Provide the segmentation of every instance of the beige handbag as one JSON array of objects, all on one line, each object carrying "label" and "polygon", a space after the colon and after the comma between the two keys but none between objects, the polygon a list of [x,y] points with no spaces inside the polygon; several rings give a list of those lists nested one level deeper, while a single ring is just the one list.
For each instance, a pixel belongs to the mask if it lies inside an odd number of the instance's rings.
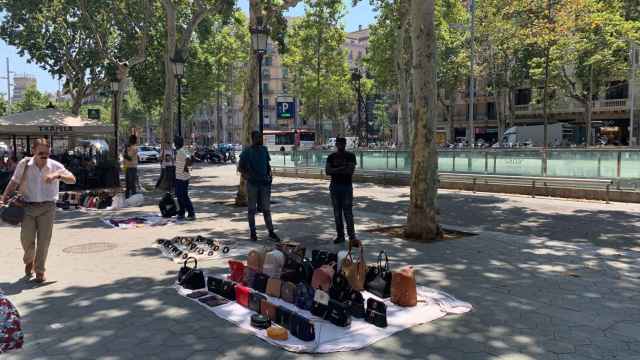
[{"label": "beige handbag", "polygon": [[283,282],[279,279],[273,278],[269,278],[267,285],[266,291],[267,295],[278,298],[280,298],[282,283]]},{"label": "beige handbag", "polygon": [[265,249],[253,249],[248,253],[247,262],[247,267],[248,267],[257,272],[262,273],[265,256]]},{"label": "beige handbag", "polygon": [[351,252],[347,254],[342,263],[341,269],[353,289],[360,291],[364,290],[367,267],[365,262],[363,246],[360,246],[360,255],[358,259],[354,261]]}]

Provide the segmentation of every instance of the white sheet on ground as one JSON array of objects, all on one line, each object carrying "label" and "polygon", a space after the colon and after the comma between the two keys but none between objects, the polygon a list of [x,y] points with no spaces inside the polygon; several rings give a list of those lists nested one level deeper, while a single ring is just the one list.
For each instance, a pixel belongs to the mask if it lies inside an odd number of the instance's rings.
[{"label": "white sheet on ground", "polygon": [[[253,328],[250,324],[250,317],[253,312],[235,302],[211,308],[195,299],[190,299],[208,309],[221,318],[233,323],[244,329],[251,331],[258,337],[272,344],[293,352],[316,353],[327,353],[360,349],[402,330],[438,319],[450,313],[462,314],[471,310],[473,305],[456,299],[450,295],[435,289],[423,287],[418,287],[418,305],[414,307],[400,307],[386,299],[388,327],[380,328],[368,323],[362,319],[352,317],[351,327],[339,327],[312,315],[309,311],[302,310],[278,298],[268,297],[270,302],[278,305],[282,305],[315,321],[316,341],[306,342],[302,341],[290,335],[288,339],[284,341],[275,340],[268,337],[265,330]],[[184,296],[192,291],[176,286],[178,293]],[[370,297],[380,299],[364,290],[363,294],[365,301]]]}]

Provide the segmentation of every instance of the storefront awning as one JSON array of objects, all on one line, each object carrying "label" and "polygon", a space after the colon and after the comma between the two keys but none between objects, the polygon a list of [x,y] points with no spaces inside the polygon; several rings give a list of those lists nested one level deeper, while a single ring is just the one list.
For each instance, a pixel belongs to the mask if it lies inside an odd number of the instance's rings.
[{"label": "storefront awning", "polygon": [[77,135],[87,136],[92,135],[105,135],[113,133],[113,125],[105,124],[101,122],[74,115],[58,109],[43,109],[13,114],[6,116],[0,118],[0,135],[34,136],[51,134],[72,136]]}]

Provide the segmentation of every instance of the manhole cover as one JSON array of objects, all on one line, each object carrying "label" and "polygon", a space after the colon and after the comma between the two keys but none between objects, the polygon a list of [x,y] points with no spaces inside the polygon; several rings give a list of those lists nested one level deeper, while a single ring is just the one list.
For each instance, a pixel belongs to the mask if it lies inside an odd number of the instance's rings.
[{"label": "manhole cover", "polygon": [[117,247],[117,245],[113,243],[103,242],[99,242],[95,243],[82,244],[69,247],[61,250],[66,253],[77,254],[81,254],[96,253],[108,251],[113,249]]}]

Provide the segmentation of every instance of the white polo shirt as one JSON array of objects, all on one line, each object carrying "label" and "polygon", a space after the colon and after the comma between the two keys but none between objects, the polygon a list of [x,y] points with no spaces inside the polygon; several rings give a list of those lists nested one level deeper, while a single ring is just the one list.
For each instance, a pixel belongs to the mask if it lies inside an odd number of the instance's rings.
[{"label": "white polo shirt", "polygon": [[45,183],[45,176],[62,170],[69,174],[69,173],[61,163],[51,159],[47,159],[46,165],[41,169],[35,164],[34,158],[25,158],[19,162],[13,175],[12,179],[15,183],[20,184],[24,170],[28,163],[27,173],[23,190],[23,196],[26,202],[54,202],[58,200],[59,188],[59,180],[54,180],[50,183]]}]

